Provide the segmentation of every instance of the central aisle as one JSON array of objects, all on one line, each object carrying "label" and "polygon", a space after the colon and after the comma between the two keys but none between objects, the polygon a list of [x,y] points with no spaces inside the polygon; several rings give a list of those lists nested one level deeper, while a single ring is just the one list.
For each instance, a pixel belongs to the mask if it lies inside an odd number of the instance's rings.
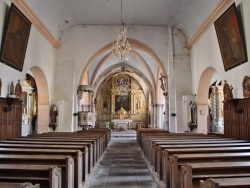
[{"label": "central aisle", "polygon": [[109,147],[105,151],[102,158],[101,158],[100,162],[95,170],[92,174],[91,177],[87,182],[84,187],[89,188],[159,188],[157,182],[151,172],[145,160],[144,160],[142,152],[136,140],[132,139],[112,139],[109,144]]}]

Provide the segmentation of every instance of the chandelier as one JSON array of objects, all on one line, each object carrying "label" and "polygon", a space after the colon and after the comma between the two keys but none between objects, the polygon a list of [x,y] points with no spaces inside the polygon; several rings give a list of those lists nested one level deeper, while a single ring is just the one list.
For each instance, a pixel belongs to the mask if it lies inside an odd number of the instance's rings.
[{"label": "chandelier", "polygon": [[114,55],[118,57],[121,61],[125,59],[130,54],[131,48],[129,43],[126,37],[125,32],[126,34],[126,29],[122,20],[122,0],[121,1],[121,25],[118,29],[118,37],[116,43],[113,43],[113,47],[112,51]]}]

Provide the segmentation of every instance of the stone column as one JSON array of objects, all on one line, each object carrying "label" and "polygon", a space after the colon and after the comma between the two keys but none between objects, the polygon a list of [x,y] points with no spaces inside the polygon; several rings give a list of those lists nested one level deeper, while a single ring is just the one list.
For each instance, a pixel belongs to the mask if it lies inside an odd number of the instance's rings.
[{"label": "stone column", "polygon": [[167,94],[164,95],[165,99],[165,109],[164,124],[164,129],[167,131],[169,131],[169,100],[168,102],[169,99]]},{"label": "stone column", "polygon": [[155,118],[156,122],[155,127],[158,128],[163,128],[163,122],[164,124],[163,117],[163,104],[155,104],[155,110],[156,108],[155,112],[156,111],[155,115],[156,113]]},{"label": "stone column", "polygon": [[[168,114],[177,112],[176,111],[176,102],[175,104],[176,98],[176,82],[174,64],[174,59],[173,40],[173,34],[172,27],[167,27],[167,36],[168,62],[167,69],[168,67],[168,91],[167,89],[168,95],[168,100],[165,100],[169,102],[168,106],[169,112]],[[169,131],[172,132],[177,132],[177,126],[176,117],[174,116],[169,116]]]}]

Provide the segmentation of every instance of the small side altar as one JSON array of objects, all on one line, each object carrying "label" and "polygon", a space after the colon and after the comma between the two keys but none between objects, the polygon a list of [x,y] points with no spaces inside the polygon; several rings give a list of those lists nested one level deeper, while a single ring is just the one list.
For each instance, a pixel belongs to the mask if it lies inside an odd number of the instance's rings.
[{"label": "small side altar", "polygon": [[133,120],[131,119],[114,119],[110,121],[113,123],[115,130],[129,130],[130,128],[130,124],[131,124]]}]

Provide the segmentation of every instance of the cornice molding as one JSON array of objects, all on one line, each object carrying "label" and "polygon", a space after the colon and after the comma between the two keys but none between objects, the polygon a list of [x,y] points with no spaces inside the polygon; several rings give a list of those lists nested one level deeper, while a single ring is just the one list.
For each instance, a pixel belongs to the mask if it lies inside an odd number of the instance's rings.
[{"label": "cornice molding", "polygon": [[45,26],[42,22],[32,10],[27,4],[24,0],[12,0],[13,4],[27,17],[40,33],[52,44],[54,48],[59,48],[60,46],[60,44],[53,36]]},{"label": "cornice molding", "polygon": [[232,0],[220,0],[220,1],[217,5],[213,11],[208,17],[205,21],[199,28],[195,34],[190,38],[186,45],[187,48],[190,49],[193,47],[193,46],[201,37],[207,30],[225,11],[234,1]]}]

